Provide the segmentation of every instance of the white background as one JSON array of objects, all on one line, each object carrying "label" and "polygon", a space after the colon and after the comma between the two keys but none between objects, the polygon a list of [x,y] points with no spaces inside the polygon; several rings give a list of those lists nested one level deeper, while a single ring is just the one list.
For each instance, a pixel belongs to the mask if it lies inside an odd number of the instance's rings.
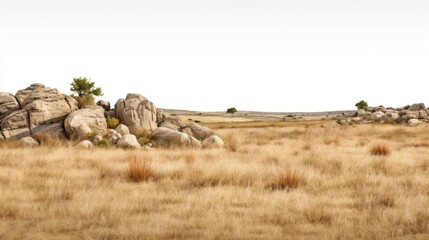
[{"label": "white background", "polygon": [[159,107],[205,111],[224,111],[231,106],[241,110],[280,111],[317,111],[355,109],[354,104],[364,98],[370,105],[399,106],[424,101],[428,106],[429,56],[429,0],[293,0],[209,0],[134,1],[130,0],[75,0],[71,1],[49,0],[0,0],[0,90],[13,93],[35,82],[39,82],[68,94],[73,77],[88,77],[103,89],[105,94],[102,98],[114,103],[129,92],[142,93]]}]

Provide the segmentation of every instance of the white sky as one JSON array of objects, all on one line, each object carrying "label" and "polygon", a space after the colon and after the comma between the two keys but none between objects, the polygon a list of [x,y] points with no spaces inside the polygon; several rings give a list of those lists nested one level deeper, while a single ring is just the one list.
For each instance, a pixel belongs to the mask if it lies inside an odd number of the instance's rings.
[{"label": "white sky", "polygon": [[354,104],[363,98],[371,105],[399,106],[424,101],[428,106],[429,56],[429,0],[237,0],[173,0],[167,1],[97,0],[0,0],[0,90],[14,93],[36,81],[70,94],[69,85],[74,77],[88,77],[105,91],[103,98],[113,103],[130,92],[142,93],[159,107],[206,111],[223,111],[230,107],[245,110],[278,111],[316,111],[354,109]]}]

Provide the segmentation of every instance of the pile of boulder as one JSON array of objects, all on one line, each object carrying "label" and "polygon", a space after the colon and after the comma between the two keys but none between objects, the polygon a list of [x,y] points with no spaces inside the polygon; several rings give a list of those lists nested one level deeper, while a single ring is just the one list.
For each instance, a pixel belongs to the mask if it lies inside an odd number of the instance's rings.
[{"label": "pile of boulder", "polygon": [[339,125],[350,125],[356,123],[386,123],[407,124],[411,126],[415,126],[420,124],[429,122],[429,109],[427,109],[424,103],[417,103],[415,104],[409,105],[399,108],[394,108],[388,107],[386,108],[382,106],[376,107],[368,107],[365,109],[361,109],[357,111],[351,116],[338,120]]},{"label": "pile of boulder", "polygon": [[[131,93],[127,95],[125,99],[119,99],[116,103],[114,109],[110,109],[110,103],[103,101],[99,101],[96,106],[79,109],[77,101],[73,98],[65,94],[59,93],[57,89],[46,87],[42,84],[36,83],[23,90],[19,90],[15,95],[8,93],[0,93],[0,139],[9,139],[20,140],[27,145],[35,145],[36,141],[32,141],[31,137],[41,133],[57,138],[80,140],[82,141],[75,146],[87,148],[99,145],[107,141],[120,147],[127,148],[139,148],[143,147],[147,149],[167,144],[179,146],[206,147],[220,147],[224,144],[221,138],[217,136],[213,130],[193,122],[183,124],[178,117],[168,116],[160,110],[150,101],[140,94]],[[108,129],[107,118],[117,118],[120,123],[115,129]]]}]

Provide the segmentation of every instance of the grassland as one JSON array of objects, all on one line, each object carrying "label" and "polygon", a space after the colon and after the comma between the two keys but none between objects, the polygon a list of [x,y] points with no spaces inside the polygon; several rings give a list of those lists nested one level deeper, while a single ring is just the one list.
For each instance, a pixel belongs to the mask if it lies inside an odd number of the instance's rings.
[{"label": "grassland", "polygon": [[112,149],[77,150],[68,144],[60,143],[34,148],[21,148],[15,143],[0,143],[0,239],[429,239],[429,127],[425,125],[416,127],[384,125],[363,125],[333,128],[323,127],[323,121],[263,122],[242,121],[242,123],[209,123],[226,142],[225,149],[158,149],[153,151]]}]

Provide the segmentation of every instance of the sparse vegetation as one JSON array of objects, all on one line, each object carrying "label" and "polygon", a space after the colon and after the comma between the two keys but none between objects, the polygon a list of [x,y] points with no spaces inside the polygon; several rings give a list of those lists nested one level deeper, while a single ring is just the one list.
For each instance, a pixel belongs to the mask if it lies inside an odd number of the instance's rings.
[{"label": "sparse vegetation", "polygon": [[77,103],[78,101],[79,108],[83,108],[87,106],[91,106],[95,105],[95,101],[94,96],[102,96],[103,94],[102,89],[99,87],[95,87],[95,83],[90,81],[90,79],[80,77],[78,78],[74,78],[72,83],[70,84],[71,86],[70,91],[74,92],[71,96],[76,99]]},{"label": "sparse vegetation", "polygon": [[360,101],[354,105],[358,108],[356,109],[366,109],[368,107],[368,103],[366,101],[362,100]]},{"label": "sparse vegetation", "polygon": [[[218,134],[225,140],[226,146],[220,149],[162,148],[153,151],[127,150],[116,148],[96,148],[89,150],[76,149],[64,143],[56,145],[44,144],[35,148],[22,148],[17,141],[0,141],[0,239],[290,239],[427,239],[429,235],[428,152],[429,126],[423,125],[411,128],[389,125],[360,125],[342,128],[320,128],[321,122],[279,122],[274,124],[268,121],[233,124],[220,123],[216,126]],[[375,157],[368,152],[378,142],[390,151],[388,157]],[[47,142],[42,135],[37,140]]]},{"label": "sparse vegetation", "polygon": [[238,110],[234,107],[230,108],[228,108],[226,112],[226,113],[231,114],[232,117],[237,111]]},{"label": "sparse vegetation", "polygon": [[135,182],[148,181],[154,178],[154,172],[149,161],[146,159],[141,159],[135,156],[133,156],[130,161],[129,163],[128,170],[128,175],[129,179]]},{"label": "sparse vegetation", "polygon": [[380,143],[375,143],[377,144],[373,144],[370,149],[370,153],[373,155],[380,156],[385,156],[390,154],[390,149],[386,144]]},{"label": "sparse vegetation", "polygon": [[107,117],[106,121],[107,123],[107,127],[111,129],[115,129],[120,123],[119,119],[118,119],[114,117]]}]

